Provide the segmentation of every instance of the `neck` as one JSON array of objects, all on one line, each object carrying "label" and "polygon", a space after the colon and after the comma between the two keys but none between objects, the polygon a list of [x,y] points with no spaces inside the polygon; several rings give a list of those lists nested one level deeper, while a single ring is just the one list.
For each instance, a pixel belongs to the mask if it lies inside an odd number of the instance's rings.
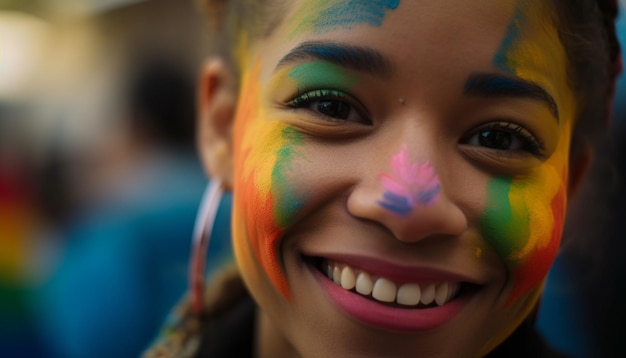
[{"label": "neck", "polygon": [[282,333],[274,324],[268,316],[261,309],[257,309],[255,349],[255,358],[272,358],[276,357],[299,358],[300,356]]}]

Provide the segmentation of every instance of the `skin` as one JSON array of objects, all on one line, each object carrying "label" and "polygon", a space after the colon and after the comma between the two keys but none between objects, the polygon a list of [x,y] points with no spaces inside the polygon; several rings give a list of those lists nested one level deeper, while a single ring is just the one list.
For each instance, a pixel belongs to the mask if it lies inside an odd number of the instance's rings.
[{"label": "skin", "polygon": [[[558,248],[567,197],[570,136],[576,111],[567,82],[565,54],[549,17],[550,9],[535,1],[434,1],[370,2],[352,16],[327,23],[314,8],[342,9],[349,1],[294,1],[284,22],[267,38],[245,45],[238,55],[242,72],[237,102],[232,101],[232,87],[218,80],[225,70],[219,67],[206,72],[203,112],[208,133],[218,133],[202,152],[212,175],[224,178],[234,188],[233,237],[237,261],[248,288],[260,306],[257,352],[260,357],[332,357],[373,356],[470,357],[484,355],[508,336],[533,309],[546,274]],[[463,275],[480,289],[454,318],[434,330],[399,332],[361,323],[333,304],[312,274],[313,268],[303,257],[334,257],[338,255],[373,257],[401,266],[434,269]],[[441,185],[434,204],[418,206],[405,215],[399,215],[379,204],[384,192],[379,173],[388,173],[392,156],[405,149],[411,163],[430,163]],[[311,58],[286,59],[285,55],[305,42],[326,41],[375,49],[391,66],[374,74],[367,67],[357,69]],[[500,79],[477,86],[470,79],[477,73],[531,81],[551,96],[553,105],[533,95],[499,95],[503,86],[518,88]],[[346,121],[319,114],[317,103],[296,107],[294,100],[314,90],[325,90],[324,96],[352,106]],[[507,150],[485,147],[475,134],[489,130],[510,133],[513,143]],[[531,134],[540,145],[532,148],[508,129],[512,126],[523,134]],[[215,150],[225,143],[230,150]]]}]

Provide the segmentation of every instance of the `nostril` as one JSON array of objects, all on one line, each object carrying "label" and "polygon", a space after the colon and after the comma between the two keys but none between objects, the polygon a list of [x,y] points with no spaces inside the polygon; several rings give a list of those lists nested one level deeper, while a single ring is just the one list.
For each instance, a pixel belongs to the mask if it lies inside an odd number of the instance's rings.
[{"label": "nostril", "polygon": [[[415,242],[427,237],[438,236],[454,236],[461,235],[467,228],[468,220],[460,207],[447,196],[443,189],[438,192],[436,201],[429,205],[417,205],[414,209],[407,204],[406,200],[390,195],[384,196],[382,187],[362,183],[354,188],[347,198],[347,209],[349,214],[359,219],[371,221],[380,224],[393,234],[396,239],[405,242]],[[384,197],[385,201],[380,199]]]}]

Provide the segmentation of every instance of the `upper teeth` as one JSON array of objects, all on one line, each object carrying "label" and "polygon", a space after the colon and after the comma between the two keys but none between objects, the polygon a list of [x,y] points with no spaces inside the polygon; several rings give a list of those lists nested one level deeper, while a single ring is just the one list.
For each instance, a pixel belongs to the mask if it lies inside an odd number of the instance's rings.
[{"label": "upper teeth", "polygon": [[377,277],[367,272],[361,270],[357,270],[345,264],[341,264],[332,262],[327,262],[326,273],[328,278],[347,290],[352,290],[364,296],[373,297],[375,300],[387,303],[391,303],[395,302],[402,305],[411,306],[415,306],[419,304],[429,305],[435,302],[439,307],[448,302],[455,296],[459,289],[459,283],[455,282],[441,282],[424,284],[412,283],[408,283],[398,284],[384,277]]}]

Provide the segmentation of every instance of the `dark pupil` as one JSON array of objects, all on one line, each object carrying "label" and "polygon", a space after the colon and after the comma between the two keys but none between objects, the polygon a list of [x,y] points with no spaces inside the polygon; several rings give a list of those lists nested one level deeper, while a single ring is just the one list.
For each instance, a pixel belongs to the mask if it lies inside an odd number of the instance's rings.
[{"label": "dark pupil", "polygon": [[335,100],[324,100],[318,102],[318,108],[319,112],[330,117],[341,119],[347,119],[350,112],[350,106],[344,102]]},{"label": "dark pupil", "polygon": [[499,131],[488,130],[480,133],[479,136],[479,141],[480,145],[490,148],[499,149],[509,149],[511,145],[512,138],[510,133]]}]

